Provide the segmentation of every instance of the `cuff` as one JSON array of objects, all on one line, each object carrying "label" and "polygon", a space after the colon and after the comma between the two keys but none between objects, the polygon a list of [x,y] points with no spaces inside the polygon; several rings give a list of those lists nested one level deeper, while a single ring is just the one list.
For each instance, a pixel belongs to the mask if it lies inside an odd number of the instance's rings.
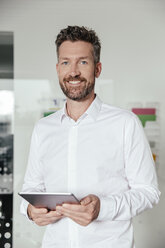
[{"label": "cuff", "polygon": [[30,219],[28,215],[27,210],[29,203],[28,201],[24,200],[23,199],[20,206],[20,210],[21,214],[23,214],[27,219],[29,221],[32,223],[33,223],[35,222],[31,220],[33,219]]},{"label": "cuff", "polygon": [[100,197],[100,210],[99,214],[97,218],[98,221],[111,220],[113,220],[115,207],[115,199],[114,201],[113,197]]}]

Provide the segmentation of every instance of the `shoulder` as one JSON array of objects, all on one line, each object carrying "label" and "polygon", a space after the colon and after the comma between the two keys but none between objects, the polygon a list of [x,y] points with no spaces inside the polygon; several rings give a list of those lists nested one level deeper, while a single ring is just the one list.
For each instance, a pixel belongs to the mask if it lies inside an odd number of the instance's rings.
[{"label": "shoulder", "polygon": [[137,115],[136,115],[132,112],[129,110],[124,109],[103,103],[102,106],[101,110],[102,112],[102,116],[104,116],[104,120],[106,119],[108,123],[109,126],[114,127],[114,130],[116,130],[121,134],[120,132],[121,130],[125,137],[126,137],[130,140],[135,139],[142,139],[140,138],[144,137],[144,129]]},{"label": "shoulder", "polygon": [[48,129],[52,127],[60,124],[61,117],[62,111],[62,109],[57,111],[56,112],[45,117],[43,117],[36,122],[38,123],[36,123],[34,128],[35,130]]},{"label": "shoulder", "polygon": [[133,121],[137,120],[137,116],[132,112],[129,110],[118,107],[104,103],[102,103],[101,111],[101,115],[104,116],[111,118],[115,118],[118,119],[125,121],[129,121],[133,120]]}]

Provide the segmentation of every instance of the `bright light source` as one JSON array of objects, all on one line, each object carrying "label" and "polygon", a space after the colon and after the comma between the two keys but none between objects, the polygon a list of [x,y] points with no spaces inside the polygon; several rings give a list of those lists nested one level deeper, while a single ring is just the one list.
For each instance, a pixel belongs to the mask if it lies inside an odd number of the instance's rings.
[{"label": "bright light source", "polygon": [[0,93],[0,115],[11,115],[13,113],[14,103],[14,96],[12,91],[1,90]]}]

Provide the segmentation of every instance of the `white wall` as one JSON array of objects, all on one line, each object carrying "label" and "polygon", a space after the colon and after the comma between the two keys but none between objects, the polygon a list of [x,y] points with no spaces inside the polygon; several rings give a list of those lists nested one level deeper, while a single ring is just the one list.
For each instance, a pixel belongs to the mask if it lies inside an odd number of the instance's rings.
[{"label": "white wall", "polygon": [[[144,213],[135,219],[135,239],[137,248],[164,248],[165,238],[164,232],[165,226],[165,221],[163,212],[165,187],[165,118],[164,112],[165,106],[165,99],[164,95],[165,89],[165,50],[164,46],[165,42],[165,0],[92,0],[32,0],[10,0],[6,1],[0,1],[0,31],[14,31],[14,70],[16,79],[26,79],[49,80],[51,87],[56,94],[59,94],[58,82],[55,70],[56,59],[54,41],[56,35],[60,29],[70,25],[83,25],[91,27],[96,30],[102,41],[102,54],[103,70],[101,78],[105,79],[109,78],[113,80],[114,84],[114,103],[119,106],[126,107],[128,102],[139,102],[156,101],[160,102],[161,135],[160,142],[160,165],[158,169],[158,175],[160,187],[162,195],[160,204],[155,208]],[[14,228],[14,248],[21,248],[24,241],[21,232],[24,232],[24,236],[31,237],[26,239],[27,247],[39,247],[39,243],[33,244],[31,240],[35,240],[39,242],[43,231],[33,225],[33,232],[30,232],[31,225],[24,221],[23,217],[19,215],[19,201],[16,195],[21,186],[23,175],[25,169],[29,142],[32,125],[24,125],[23,121],[18,118],[15,128],[15,180],[15,194],[14,223],[18,222],[18,226]],[[16,173],[22,172],[22,177],[18,178]],[[25,94],[29,94],[30,100],[30,91],[26,90]]]}]

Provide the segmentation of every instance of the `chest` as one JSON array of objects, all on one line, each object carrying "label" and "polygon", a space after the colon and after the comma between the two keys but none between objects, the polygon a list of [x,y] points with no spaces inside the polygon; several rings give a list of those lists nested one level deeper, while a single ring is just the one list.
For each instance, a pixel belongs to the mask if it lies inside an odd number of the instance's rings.
[{"label": "chest", "polygon": [[47,188],[54,190],[66,191],[67,185],[72,181],[78,191],[89,191],[95,193],[95,189],[99,190],[97,186],[99,182],[101,192],[111,183],[114,184],[117,178],[123,181],[124,177],[124,168],[123,145],[123,129],[115,129],[111,127],[110,123],[104,123],[104,125],[100,125],[76,126],[64,127],[53,132],[44,139],[40,146],[40,158],[44,177]]}]

